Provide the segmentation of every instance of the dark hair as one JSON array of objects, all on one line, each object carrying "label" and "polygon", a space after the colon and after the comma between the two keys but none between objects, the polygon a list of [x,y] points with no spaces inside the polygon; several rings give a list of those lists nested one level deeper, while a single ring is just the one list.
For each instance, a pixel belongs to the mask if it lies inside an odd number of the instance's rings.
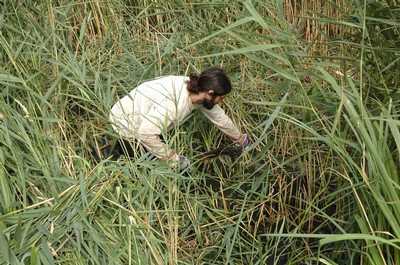
[{"label": "dark hair", "polygon": [[199,76],[193,73],[189,76],[190,80],[187,81],[187,87],[188,91],[197,94],[201,92],[206,92],[213,89],[215,96],[220,96],[228,94],[232,89],[231,83],[228,77],[221,68],[216,67],[212,67],[205,70]]}]

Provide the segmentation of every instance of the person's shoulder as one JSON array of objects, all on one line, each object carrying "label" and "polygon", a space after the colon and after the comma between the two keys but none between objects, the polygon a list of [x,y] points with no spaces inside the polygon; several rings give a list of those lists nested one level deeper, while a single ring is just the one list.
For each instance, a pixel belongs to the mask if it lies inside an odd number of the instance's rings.
[{"label": "person's shoulder", "polygon": [[184,81],[188,80],[188,77],[184,76],[173,75],[169,76],[170,78],[175,80],[176,81],[184,82]]},{"label": "person's shoulder", "polygon": [[175,87],[175,89],[179,88],[187,87],[184,85],[186,85],[188,78],[185,76],[172,75],[164,77],[165,79],[161,82],[170,82],[173,87]]},{"label": "person's shoulder", "polygon": [[155,78],[147,80],[141,83],[138,87],[139,89],[143,88],[141,89],[155,88],[161,86],[168,86],[168,84],[172,83],[173,77],[171,76],[160,76]]},{"label": "person's shoulder", "polygon": [[148,80],[145,82],[143,83],[162,83],[171,81],[174,82],[178,82],[178,81],[182,82],[186,81],[187,77],[183,76],[173,75],[166,75],[164,76],[160,76],[150,80]]}]

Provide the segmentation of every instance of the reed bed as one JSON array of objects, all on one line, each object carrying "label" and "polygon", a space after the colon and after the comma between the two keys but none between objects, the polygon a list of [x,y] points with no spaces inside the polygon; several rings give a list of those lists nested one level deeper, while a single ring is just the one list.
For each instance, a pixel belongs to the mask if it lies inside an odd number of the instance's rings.
[{"label": "reed bed", "polygon": [[[207,3],[196,1],[61,1],[20,1],[2,0],[0,13],[0,264],[400,264],[399,154],[400,142],[398,104],[400,6],[394,1],[232,1],[214,1]],[[231,77],[235,89],[224,101],[224,109],[252,140],[250,147],[234,156],[201,157],[201,153],[223,146],[235,149],[220,132],[198,113],[168,136],[168,141],[174,148],[192,159],[191,172],[176,172],[147,153],[139,153],[132,159],[122,157],[116,161],[103,151],[96,157],[92,150],[103,150],[110,139],[118,139],[107,120],[110,108],[117,99],[145,80],[168,74],[187,75],[212,65],[222,66]]]}]

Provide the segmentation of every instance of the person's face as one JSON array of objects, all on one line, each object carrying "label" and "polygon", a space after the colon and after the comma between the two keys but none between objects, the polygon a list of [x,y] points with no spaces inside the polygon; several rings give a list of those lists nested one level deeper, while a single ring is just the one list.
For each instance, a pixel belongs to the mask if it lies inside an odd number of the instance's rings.
[{"label": "person's face", "polygon": [[215,105],[220,103],[221,102],[222,102],[225,97],[225,95],[217,96],[214,95],[214,91],[212,90],[211,90],[207,93],[206,97],[203,100],[203,105],[206,109],[211,110]]}]

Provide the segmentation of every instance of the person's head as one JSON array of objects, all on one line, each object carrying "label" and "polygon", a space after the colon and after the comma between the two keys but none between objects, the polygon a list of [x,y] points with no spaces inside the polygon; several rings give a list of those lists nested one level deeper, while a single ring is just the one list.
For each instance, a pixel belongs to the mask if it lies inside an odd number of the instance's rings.
[{"label": "person's head", "polygon": [[232,89],[231,83],[228,77],[221,68],[216,67],[212,67],[205,70],[199,76],[195,74],[190,75],[190,79],[187,83],[187,88],[190,93],[197,94],[204,94],[203,102],[203,106],[208,109],[212,109],[215,105],[222,101],[224,98]]}]

